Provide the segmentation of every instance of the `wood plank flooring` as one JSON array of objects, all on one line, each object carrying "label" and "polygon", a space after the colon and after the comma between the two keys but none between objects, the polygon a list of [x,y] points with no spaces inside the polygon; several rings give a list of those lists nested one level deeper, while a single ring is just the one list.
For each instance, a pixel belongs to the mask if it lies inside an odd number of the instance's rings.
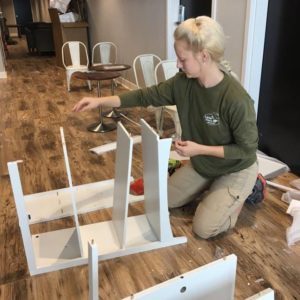
[{"label": "wood plank flooring", "polygon": [[[71,113],[72,106],[85,95],[96,94],[96,89],[90,92],[82,81],[72,80],[72,92],[66,92],[65,70],[55,67],[55,58],[45,56],[39,57],[27,55],[24,40],[18,40],[18,45],[9,46],[10,55],[7,68],[8,78],[0,80],[0,170],[1,174],[0,189],[0,300],[19,299],[50,300],[61,299],[88,299],[88,272],[87,265],[35,276],[29,274],[9,179],[6,166],[7,161],[22,159],[21,175],[24,193],[28,194],[66,187],[68,185],[58,127],[64,127],[74,185],[114,178],[114,151],[97,157],[87,151],[90,148],[116,140],[116,131],[103,134],[90,133],[86,129],[87,125],[96,121],[98,116],[96,111],[78,114]],[[171,211],[170,217],[174,236],[186,235],[189,240],[186,244],[105,261],[99,264],[100,279],[99,283],[101,299],[106,300],[120,299],[169,279],[229,254],[234,253],[238,258],[235,299],[244,299],[268,287],[275,289],[276,299],[300,299],[300,244],[288,248],[286,240],[286,228],[292,224],[292,217],[286,214],[287,204],[279,200],[282,194],[279,190],[268,188],[268,197],[262,204],[255,206],[245,205],[235,228],[229,232],[208,240],[197,238],[192,232],[193,205]],[[32,233],[48,231],[73,225],[71,218],[31,226]],[[82,225],[110,219],[111,209],[105,209],[82,215],[79,219]],[[144,109],[136,108],[126,110],[129,117],[137,121],[142,117],[154,127],[154,114]],[[134,146],[134,153],[132,174],[135,178],[142,176],[141,146]],[[285,185],[297,176],[290,173],[285,173],[274,180]],[[130,204],[129,214],[134,215],[143,213],[143,203]],[[132,134],[139,134],[139,129],[125,119],[121,121]],[[171,119],[167,117],[166,134],[174,132]],[[109,84],[104,84],[103,95],[110,93]],[[125,90],[119,86],[116,92],[120,93]]]}]

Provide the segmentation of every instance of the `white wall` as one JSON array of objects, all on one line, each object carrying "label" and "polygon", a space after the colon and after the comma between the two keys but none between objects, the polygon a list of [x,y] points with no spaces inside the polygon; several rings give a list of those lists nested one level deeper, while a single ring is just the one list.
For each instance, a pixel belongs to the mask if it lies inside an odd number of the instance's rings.
[{"label": "white wall", "polygon": [[268,0],[212,0],[212,17],[216,19],[222,26],[225,33],[228,37],[226,45],[225,57],[231,64],[232,68],[241,80],[241,82],[254,101],[256,112],[258,107],[260,84],[264,45],[268,3]]},{"label": "white wall", "polygon": [[[167,58],[167,11],[167,0],[161,0],[87,0],[88,10],[88,17],[91,46],[100,41],[110,41],[115,43],[118,47],[118,62],[132,65],[135,56],[145,53],[154,53],[163,59]],[[134,82],[133,71],[123,72],[125,79]]]},{"label": "white wall", "polygon": [[[13,0],[2,0],[1,3],[3,14],[7,21],[6,23],[9,25],[12,24],[16,24],[16,19],[14,7]],[[11,28],[9,29],[11,37],[12,36],[17,36],[17,29],[13,28]]]},{"label": "white wall", "polygon": [[4,47],[2,40],[2,35],[0,30],[0,79],[3,78],[7,78],[7,74],[5,68],[5,58],[6,60],[5,56]]},{"label": "white wall", "polygon": [[245,30],[245,25],[247,4],[247,0],[215,0],[214,15],[212,17],[216,19],[222,26],[226,35],[226,40],[225,59],[229,61],[231,65],[234,72],[241,78],[242,73],[243,55],[243,50]]},{"label": "white wall", "polygon": [[[176,58],[173,47],[173,33],[178,16],[179,0],[87,0],[88,6],[91,45],[99,41],[112,41],[118,45],[119,53],[118,62],[131,65],[135,56],[144,53],[153,53],[164,59]],[[212,0],[212,16],[223,26],[227,39],[225,57],[230,63],[234,71],[239,77],[242,83],[255,102],[255,108],[257,109],[259,95],[264,39],[268,0]],[[134,82],[133,72],[132,70],[123,73],[126,80]]]}]

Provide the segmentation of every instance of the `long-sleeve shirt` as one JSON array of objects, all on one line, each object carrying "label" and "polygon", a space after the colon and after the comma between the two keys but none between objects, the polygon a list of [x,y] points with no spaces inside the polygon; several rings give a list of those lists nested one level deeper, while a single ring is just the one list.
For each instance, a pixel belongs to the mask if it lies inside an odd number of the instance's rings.
[{"label": "long-sleeve shirt", "polygon": [[239,171],[248,167],[256,161],[256,152],[258,144],[258,133],[256,123],[256,117],[253,100],[237,80],[225,73],[222,81],[215,86],[207,88],[200,85],[196,79],[191,78],[187,78],[185,74],[180,72],[174,77],[155,86],[125,93],[120,95],[121,107],[127,107],[142,106],[146,107],[150,105],[155,106],[176,105],[182,129],[182,140],[189,140],[201,144],[211,146],[224,146],[224,158],[220,158],[206,155],[198,155],[191,157],[191,161],[194,168],[200,175],[210,178],[214,178],[226,174]]}]

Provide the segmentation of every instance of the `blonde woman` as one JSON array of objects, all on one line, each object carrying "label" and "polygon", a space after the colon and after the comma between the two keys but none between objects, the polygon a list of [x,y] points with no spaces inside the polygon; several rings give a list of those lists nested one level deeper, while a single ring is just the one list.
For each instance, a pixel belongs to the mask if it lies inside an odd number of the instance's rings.
[{"label": "blonde woman", "polygon": [[197,207],[193,220],[193,231],[199,236],[206,239],[234,227],[246,198],[252,191],[257,177],[258,169],[256,154],[258,139],[254,106],[253,101],[241,85],[226,69],[222,63],[224,52],[225,38],[221,26],[211,18],[203,16],[183,21],[174,32],[174,45],[177,57],[177,64],[181,71],[172,78],[156,86],[135,91],[131,91],[120,95],[100,98],[85,97],[74,106],[73,111],[82,111],[95,108],[99,105],[117,107],[152,106],[176,105],[182,129],[182,139],[175,142],[175,149],[180,155],[190,157],[190,162],[177,170],[170,178],[168,184],[168,200],[170,208],[181,207],[196,199],[205,191]]}]

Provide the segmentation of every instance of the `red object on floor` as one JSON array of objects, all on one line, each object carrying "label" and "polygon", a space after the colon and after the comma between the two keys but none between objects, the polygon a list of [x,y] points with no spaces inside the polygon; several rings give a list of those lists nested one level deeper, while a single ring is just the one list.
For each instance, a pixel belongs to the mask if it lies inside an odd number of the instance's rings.
[{"label": "red object on floor", "polygon": [[130,184],[130,194],[137,195],[143,195],[144,193],[144,187],[143,178],[138,178],[140,179],[137,179]]}]

